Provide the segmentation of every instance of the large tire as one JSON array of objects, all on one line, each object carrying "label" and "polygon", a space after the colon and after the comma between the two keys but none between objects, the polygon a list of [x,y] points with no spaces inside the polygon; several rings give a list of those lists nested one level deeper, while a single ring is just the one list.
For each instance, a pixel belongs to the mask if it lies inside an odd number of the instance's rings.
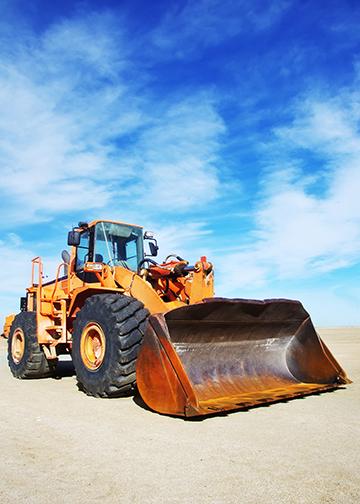
[{"label": "large tire", "polygon": [[20,312],[14,319],[10,331],[8,342],[8,363],[13,376],[20,379],[39,378],[47,377],[52,375],[57,364],[57,360],[48,361],[38,343],[37,336],[36,312]]},{"label": "large tire", "polygon": [[86,300],[83,307],[78,313],[74,322],[72,356],[79,388],[89,395],[97,397],[116,397],[131,393],[136,383],[136,374],[135,369],[137,356],[142,340],[149,313],[142,303],[131,297],[119,294],[96,294]]}]

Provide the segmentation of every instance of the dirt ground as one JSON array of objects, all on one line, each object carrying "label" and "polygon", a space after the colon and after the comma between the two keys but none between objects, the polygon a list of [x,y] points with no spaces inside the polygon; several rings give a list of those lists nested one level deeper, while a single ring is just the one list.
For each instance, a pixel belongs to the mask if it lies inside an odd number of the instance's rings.
[{"label": "dirt ground", "polygon": [[62,378],[31,381],[22,381],[12,378],[6,364],[6,340],[0,340],[0,451],[1,457],[0,502],[4,503],[142,503],[312,503],[358,504],[360,500],[360,329],[320,330],[321,334],[354,383],[337,391],[196,421],[190,421],[158,415],[142,407],[132,398],[107,400],[91,398],[78,391],[69,362],[62,363]]}]

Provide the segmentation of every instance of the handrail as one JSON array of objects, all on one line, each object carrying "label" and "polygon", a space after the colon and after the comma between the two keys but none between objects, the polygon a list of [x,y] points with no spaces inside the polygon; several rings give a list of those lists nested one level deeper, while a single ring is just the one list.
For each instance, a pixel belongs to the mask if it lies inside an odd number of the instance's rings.
[{"label": "handrail", "polygon": [[51,297],[51,302],[53,305],[55,294],[57,287],[59,279],[59,276],[61,268],[62,267],[64,266],[64,273],[66,272],[65,267],[69,266],[68,265],[67,263],[63,262],[64,263],[60,263],[57,269],[56,275],[54,288]]},{"label": "handrail", "polygon": [[31,283],[33,288],[35,285],[34,281],[35,267],[36,263],[38,266],[38,270],[39,268],[38,275],[38,286],[41,290],[42,285],[42,281],[43,269],[42,261],[40,256],[38,256],[32,259],[32,279]]},{"label": "handrail", "polygon": [[[42,261],[40,256],[38,256],[32,259],[32,279],[31,284],[32,288],[36,287],[36,304],[38,312],[40,313],[42,312],[41,308],[42,298],[42,286],[43,270],[43,266]],[[36,285],[34,281],[35,273],[35,266],[38,265],[38,284]]]}]

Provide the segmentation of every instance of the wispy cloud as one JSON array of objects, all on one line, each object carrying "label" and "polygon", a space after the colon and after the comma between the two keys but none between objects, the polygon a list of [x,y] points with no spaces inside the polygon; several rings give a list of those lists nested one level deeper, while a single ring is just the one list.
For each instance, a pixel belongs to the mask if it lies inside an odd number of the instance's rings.
[{"label": "wispy cloud", "polygon": [[[298,102],[294,108],[294,118],[290,124],[274,130],[274,141],[267,148],[271,168],[263,178],[259,200],[254,216],[253,244],[226,256],[220,263],[223,290],[232,290],[227,279],[232,264],[237,264],[237,286],[264,285],[272,279],[304,278],[350,266],[360,261],[360,201],[358,196],[360,185],[360,137],[358,126],[360,115],[360,96],[355,90],[345,90],[336,97],[309,97]],[[317,164],[311,159],[315,152],[318,157]]]},{"label": "wispy cloud", "polygon": [[180,212],[198,207],[210,202],[218,196],[221,187],[221,183],[217,167],[221,136],[225,131],[224,123],[218,114],[210,97],[200,95],[180,100],[160,111],[158,118],[154,118],[151,124],[140,136],[131,153],[132,164],[142,173],[131,192],[131,197],[140,197],[150,213],[162,210],[172,213]]},{"label": "wispy cloud", "polygon": [[155,105],[142,86],[146,77],[130,61],[131,46],[124,43],[122,29],[111,15],[93,15],[86,18],[66,20],[51,27],[39,38],[28,34],[15,45],[12,53],[7,55],[7,47],[4,43],[1,52],[3,58],[0,70],[0,105],[2,112],[0,120],[0,147],[2,180],[0,190],[9,222],[46,219],[53,215],[81,210],[116,209],[120,197],[129,204],[140,196],[149,208],[180,211],[211,201],[217,194],[220,182],[216,168],[216,154],[224,125],[217,112],[213,97],[198,92],[186,98],[165,97]]},{"label": "wispy cloud", "polygon": [[[6,203],[8,221],[45,218],[56,213],[88,207],[93,208],[104,206],[111,196],[111,189],[102,175],[107,167],[113,168],[112,149],[105,144],[108,121],[118,133],[124,126],[121,121],[126,121],[126,132],[135,123],[139,124],[140,118],[135,105],[129,110],[126,99],[126,92],[112,76],[112,62],[116,68],[117,62],[114,58],[115,48],[113,42],[106,33],[107,20],[100,16],[95,16],[85,22],[77,20],[65,22],[49,30],[41,38],[31,37],[14,44],[13,53],[7,54],[7,47],[3,44],[0,74],[0,104],[2,112],[0,120],[1,185],[2,201]],[[115,125],[112,120],[114,104],[121,118]],[[96,41],[92,36],[99,31]]]},{"label": "wispy cloud", "polygon": [[165,13],[162,23],[153,32],[152,41],[157,50],[164,51],[159,57],[168,55],[172,57],[182,58],[197,54],[207,47],[215,46],[223,41],[240,33],[265,30],[274,24],[288,8],[291,4],[291,0],[265,1],[255,0],[251,2],[228,0],[200,0],[195,2],[187,1],[183,7],[176,5]]}]

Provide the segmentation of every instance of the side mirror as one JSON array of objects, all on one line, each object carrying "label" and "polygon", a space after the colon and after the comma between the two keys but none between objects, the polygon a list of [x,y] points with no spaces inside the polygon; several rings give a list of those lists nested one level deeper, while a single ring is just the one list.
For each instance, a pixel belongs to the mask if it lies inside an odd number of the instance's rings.
[{"label": "side mirror", "polygon": [[[154,233],[150,231],[145,231],[144,236],[144,240],[149,240],[150,257],[151,256],[157,256],[158,250],[159,248],[157,244],[157,240],[154,237]],[[149,256],[149,254],[145,254],[145,256]]]},{"label": "side mirror", "polygon": [[157,256],[159,247],[154,243],[151,241],[149,241],[149,247],[151,255],[152,256]]},{"label": "side mirror", "polygon": [[68,238],[67,243],[69,246],[73,246],[77,247],[80,243],[80,232],[76,231],[70,231],[68,234]]}]

